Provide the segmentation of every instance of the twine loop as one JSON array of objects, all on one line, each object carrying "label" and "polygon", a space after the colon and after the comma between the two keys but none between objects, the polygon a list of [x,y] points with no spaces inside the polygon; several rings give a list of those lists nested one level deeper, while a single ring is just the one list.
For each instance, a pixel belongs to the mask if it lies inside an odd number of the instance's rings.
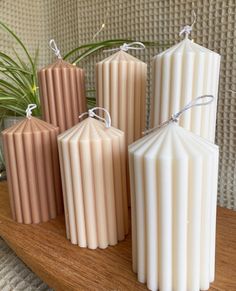
[{"label": "twine loop", "polygon": [[61,56],[59,48],[58,48],[56,43],[54,39],[52,39],[49,41],[49,45],[53,52],[54,52],[58,59],[62,59],[62,56]]},{"label": "twine loop", "polygon": [[[172,122],[178,122],[179,118],[183,113],[191,108],[199,106],[202,106],[207,105],[213,102],[214,98],[214,96],[212,95],[204,95],[197,97],[191,101],[186,105],[179,111],[171,115],[171,117],[159,125],[147,130],[143,132],[143,134],[147,134],[156,130],[163,127],[163,126],[167,125]],[[206,98],[210,98],[210,100],[202,102],[203,101],[201,100]]]},{"label": "twine loop", "polygon": [[35,104],[29,104],[25,112],[26,112],[26,117],[29,119],[31,119],[32,114],[32,110],[36,108],[38,106]]},{"label": "twine loop", "polygon": [[145,45],[141,42],[140,42],[136,41],[138,42],[133,42],[128,44],[126,43],[125,43],[118,48],[114,48],[102,51],[104,52],[108,52],[117,51],[121,50],[127,52],[129,50],[141,50],[145,49]]},{"label": "twine loop", "polygon": [[195,24],[196,20],[196,14],[194,10],[192,11],[194,19],[191,25],[188,25],[184,26],[182,30],[180,31],[179,36],[182,36],[184,34],[186,39],[187,37],[188,39],[188,35],[192,32],[194,24]]},{"label": "twine loop", "polygon": [[[87,115],[92,118],[96,117],[98,119],[104,122],[105,122],[105,126],[106,128],[110,128],[111,126],[111,120],[110,113],[105,108],[99,107],[95,107],[93,108],[88,110],[88,112],[85,112],[80,115],[79,118],[80,120],[83,116]],[[93,112],[97,110],[101,110],[106,113],[105,118],[104,118],[96,114],[97,113]]]}]

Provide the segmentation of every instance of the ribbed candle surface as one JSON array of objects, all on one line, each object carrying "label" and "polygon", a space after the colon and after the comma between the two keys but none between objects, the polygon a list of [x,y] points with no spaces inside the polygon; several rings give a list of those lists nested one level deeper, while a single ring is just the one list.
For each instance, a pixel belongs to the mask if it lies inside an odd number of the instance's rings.
[{"label": "ribbed candle surface", "polygon": [[97,98],[98,106],[105,108],[110,112],[113,126],[118,128],[125,132],[127,144],[129,144],[141,137],[145,126],[146,102],[146,89],[147,67],[145,63],[125,52],[121,50],[96,64],[96,76]]},{"label": "ribbed candle surface", "polygon": [[210,106],[204,107],[197,107],[183,115],[180,119],[180,125],[189,130],[213,142],[215,139],[216,113],[217,105],[218,89],[220,62],[220,55],[193,42],[186,37],[183,41],[154,57],[153,64],[153,97],[151,119],[151,127],[158,125],[181,108],[191,100],[201,95],[210,94],[214,96],[214,101]]},{"label": "ribbed candle surface", "polygon": [[38,73],[40,96],[44,120],[54,125],[59,127],[60,132],[62,132],[76,124],[78,121],[78,116],[87,109],[85,94],[85,88],[84,73],[83,69],[74,66],[60,59],[59,58],[56,62],[40,70]]},{"label": "ribbed candle surface", "polygon": [[63,204],[58,155],[57,142],[57,136],[59,132],[59,128],[31,116],[30,120],[27,118],[11,127],[3,131],[4,152],[6,161],[7,179],[8,183],[11,207],[13,217],[17,222],[26,224],[43,222],[55,217],[63,212]]},{"label": "ribbed candle surface", "polygon": [[81,247],[87,247],[91,249],[100,248],[105,248],[109,245],[115,245],[119,241],[124,239],[128,231],[127,196],[125,168],[125,138],[123,132],[112,127],[108,128],[100,121],[89,117],[72,128],[61,134],[58,138],[59,153],[63,187],[65,213],[66,221],[67,237],[73,244],[77,244]]},{"label": "ribbed candle surface", "polygon": [[190,132],[175,124],[172,123],[137,141],[129,147],[130,174],[131,188],[133,268],[138,275],[138,281],[147,283],[147,287],[151,290],[170,291],[187,291],[208,290],[210,282],[214,281],[215,265],[215,238],[218,160],[218,147],[205,139]]}]

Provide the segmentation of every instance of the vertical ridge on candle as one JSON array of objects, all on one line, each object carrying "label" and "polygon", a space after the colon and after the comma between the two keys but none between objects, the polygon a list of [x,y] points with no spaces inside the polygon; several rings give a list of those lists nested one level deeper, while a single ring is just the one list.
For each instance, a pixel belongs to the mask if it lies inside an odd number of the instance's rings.
[{"label": "vertical ridge on candle", "polygon": [[180,125],[187,129],[208,139],[213,142],[215,137],[216,115],[219,76],[220,60],[220,55],[205,48],[200,46],[188,39],[185,39],[178,44],[154,57],[153,62],[153,93],[151,113],[151,128],[167,120],[172,114],[177,112],[190,101],[201,95],[210,94],[215,97],[214,102],[207,107],[195,108],[191,111],[186,112],[180,119]]},{"label": "vertical ridge on candle", "polygon": [[115,245],[119,240],[123,240],[128,231],[128,225],[126,177],[122,171],[125,165],[124,159],[125,159],[124,153],[125,144],[124,133],[119,130],[112,127],[107,129],[103,123],[94,119],[89,117],[72,128],[61,134],[58,138],[58,143],[63,184],[63,195],[65,203],[65,212],[70,219],[66,222],[67,233],[67,237],[74,244],[93,249],[98,248],[105,248],[109,245]]},{"label": "vertical ridge on candle", "polygon": [[6,153],[7,172],[11,203],[12,207],[13,217],[17,222],[26,224],[43,222],[55,217],[63,212],[62,200],[59,195],[62,195],[58,160],[53,156],[57,154],[57,140],[58,128],[36,118],[32,117],[30,119],[26,119],[19,123],[3,131],[4,148]]},{"label": "vertical ridge on candle", "polygon": [[[146,98],[146,79],[147,65],[136,58],[123,51],[119,51],[102,61],[96,64],[96,76],[97,98],[98,106],[106,108],[111,114],[112,125],[124,131],[126,135],[126,139],[128,144],[141,136],[145,126],[145,109],[143,108]],[[140,125],[140,120],[144,123]],[[143,116],[139,116],[141,112]]]},{"label": "vertical ridge on candle", "polygon": [[133,143],[129,147],[130,179],[131,186],[133,269],[137,274],[139,282],[147,283],[147,289],[164,291],[168,290],[175,291],[196,291],[201,289],[206,290],[214,278],[215,238],[218,157],[218,147],[204,139],[182,128],[174,123],[171,123]]},{"label": "vertical ridge on candle", "polygon": [[59,127],[60,132],[62,132],[76,124],[78,122],[78,118],[81,113],[85,112],[87,108],[85,94],[85,89],[84,72],[82,69],[72,65],[62,60],[58,60],[53,64],[41,69],[38,73],[39,81],[40,97],[42,104],[43,118],[48,122]]}]

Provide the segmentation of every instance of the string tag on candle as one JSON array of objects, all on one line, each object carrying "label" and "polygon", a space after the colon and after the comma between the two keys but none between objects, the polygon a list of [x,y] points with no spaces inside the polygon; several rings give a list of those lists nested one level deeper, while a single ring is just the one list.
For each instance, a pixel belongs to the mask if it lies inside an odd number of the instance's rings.
[{"label": "string tag on candle", "polygon": [[53,51],[57,57],[58,59],[62,59],[62,56],[61,56],[59,48],[58,48],[56,43],[54,39],[52,39],[49,41],[49,45],[50,47]]},{"label": "string tag on candle", "polygon": [[141,50],[145,49],[145,45],[141,42],[133,42],[128,44],[126,43],[125,43],[118,48],[114,48],[102,51],[104,52],[108,52],[117,51],[121,50],[127,52],[129,50]]},{"label": "string tag on candle", "polygon": [[188,25],[184,26],[182,30],[180,31],[179,36],[182,36],[180,35],[185,34],[185,38],[188,38],[188,36],[191,32],[196,21],[196,14],[194,10],[193,9],[193,13],[194,19],[191,25]]},{"label": "string tag on candle", "polygon": [[35,104],[29,104],[25,112],[26,112],[26,117],[29,119],[31,119],[32,114],[32,110],[36,108],[38,106]]},{"label": "string tag on candle", "polygon": [[[172,114],[170,118],[159,125],[147,130],[143,132],[143,134],[147,134],[156,130],[172,122],[178,122],[179,117],[186,111],[194,107],[207,105],[213,102],[214,98],[214,96],[212,95],[203,95],[198,97],[197,97],[191,101],[179,111],[176,113]],[[210,100],[203,102],[198,102],[206,98],[210,98]]]},{"label": "string tag on candle", "polygon": [[[80,120],[83,116],[88,115],[88,116],[93,118],[95,117],[100,120],[104,121],[105,123],[106,128],[110,128],[111,126],[111,118],[109,113],[105,108],[99,107],[95,107],[93,108],[88,110],[88,112],[85,112],[80,115],[79,118]],[[101,110],[105,112],[106,116],[105,118],[101,117],[95,113],[93,112],[96,110]]]}]

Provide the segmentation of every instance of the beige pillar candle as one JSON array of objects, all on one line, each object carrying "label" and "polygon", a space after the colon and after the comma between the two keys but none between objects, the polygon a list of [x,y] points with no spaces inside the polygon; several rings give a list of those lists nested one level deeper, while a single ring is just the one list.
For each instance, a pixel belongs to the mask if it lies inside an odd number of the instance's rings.
[{"label": "beige pillar candle", "polygon": [[115,245],[118,241],[123,240],[128,232],[127,196],[125,168],[125,154],[126,150],[124,133],[116,128],[110,126],[110,122],[106,121],[107,127],[104,123],[93,118],[95,109],[89,111],[89,117],[72,128],[61,134],[58,138],[59,154],[63,188],[65,213],[66,220],[67,238],[71,240],[72,244],[76,244],[82,247],[87,247],[91,249],[100,248],[105,248],[109,245]]},{"label": "beige pillar candle", "polygon": [[213,142],[215,138],[216,115],[219,77],[220,63],[220,55],[210,50],[195,43],[188,38],[188,34],[192,29],[188,26],[181,32],[187,34],[184,40],[156,56],[153,58],[153,97],[151,119],[151,127],[155,126],[166,120],[172,114],[177,111],[188,102],[200,95],[210,94],[215,97],[214,102],[208,108],[204,107],[196,107],[191,112],[187,112],[180,120],[180,125],[186,129],[191,131]]},{"label": "beige pillar candle", "polygon": [[6,160],[7,179],[9,191],[11,208],[13,217],[17,222],[26,224],[44,222],[55,217],[63,212],[62,193],[59,166],[57,143],[57,136],[59,132],[58,128],[41,120],[31,116],[31,110],[36,107],[29,105],[27,113],[27,118],[2,132],[3,136],[5,160]]},{"label": "beige pillar candle", "polygon": [[60,132],[62,132],[76,124],[78,120],[78,116],[87,109],[85,94],[85,89],[84,70],[71,64],[61,59],[60,52],[53,41],[51,45],[59,59],[54,63],[38,71],[40,97],[42,105],[43,117],[44,120],[54,125],[59,127]]},{"label": "beige pillar candle", "polygon": [[146,90],[147,66],[145,63],[125,52],[129,49],[141,49],[137,47],[133,47],[133,45],[138,44],[143,46],[143,44],[138,42],[129,45],[125,44],[121,46],[119,51],[100,62],[96,64],[96,76],[97,102],[98,106],[106,108],[110,112],[113,126],[118,128],[125,132],[127,144],[129,144],[141,137],[145,126],[146,104]]},{"label": "beige pillar candle", "polygon": [[158,290],[187,291],[207,290],[214,279],[215,269],[215,239],[216,217],[218,162],[218,147],[209,141],[182,128],[173,122],[180,116],[176,115],[174,119],[169,121],[158,129],[129,146],[130,175],[131,189],[132,227],[133,270],[137,273],[139,282],[147,283],[147,288],[154,291]]}]

